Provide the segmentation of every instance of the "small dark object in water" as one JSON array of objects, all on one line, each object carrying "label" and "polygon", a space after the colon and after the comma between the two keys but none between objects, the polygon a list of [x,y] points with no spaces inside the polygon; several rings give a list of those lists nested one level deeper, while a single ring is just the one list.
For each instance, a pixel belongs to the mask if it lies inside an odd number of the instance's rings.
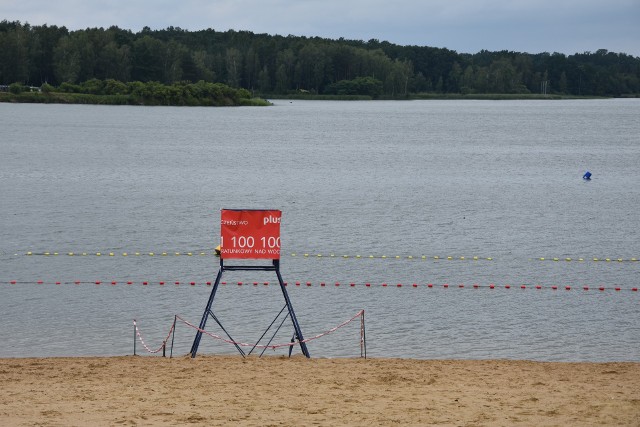
[{"label": "small dark object in water", "polygon": [[583,179],[585,180],[589,180],[591,179],[591,175],[593,175],[588,171],[583,175]]}]

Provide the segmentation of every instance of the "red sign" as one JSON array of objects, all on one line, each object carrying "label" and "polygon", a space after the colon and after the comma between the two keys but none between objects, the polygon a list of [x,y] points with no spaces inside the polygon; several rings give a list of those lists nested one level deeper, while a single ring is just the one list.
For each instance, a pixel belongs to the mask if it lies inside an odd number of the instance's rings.
[{"label": "red sign", "polygon": [[280,259],[280,232],[281,210],[239,210],[221,209],[221,218],[220,256],[224,259]]}]

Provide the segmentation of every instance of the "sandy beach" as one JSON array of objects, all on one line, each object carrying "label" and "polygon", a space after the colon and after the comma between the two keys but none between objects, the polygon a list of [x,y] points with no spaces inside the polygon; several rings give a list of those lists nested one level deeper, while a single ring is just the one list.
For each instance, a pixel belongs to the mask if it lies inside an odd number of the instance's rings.
[{"label": "sandy beach", "polygon": [[195,360],[185,356],[173,358],[131,356],[115,357],[0,359],[0,426],[175,425],[213,426],[224,425],[259,426],[369,426],[373,425],[510,426],[516,425],[539,426],[640,426],[640,363],[546,363],[523,361],[473,361],[382,359],[319,359],[269,357],[244,359],[240,356],[199,356]]}]

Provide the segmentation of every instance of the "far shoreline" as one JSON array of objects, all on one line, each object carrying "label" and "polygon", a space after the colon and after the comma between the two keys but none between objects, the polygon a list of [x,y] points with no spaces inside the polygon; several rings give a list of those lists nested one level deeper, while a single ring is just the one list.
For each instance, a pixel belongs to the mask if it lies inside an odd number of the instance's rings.
[{"label": "far shoreline", "polygon": [[616,98],[608,97],[530,94],[416,94],[400,97],[383,97],[373,98],[368,96],[354,95],[319,95],[303,94],[277,95],[273,94],[245,99],[239,101],[227,100],[221,104],[216,104],[203,102],[190,104],[178,103],[162,103],[129,98],[128,96],[112,95],[100,95],[73,93],[52,93],[46,94],[31,92],[16,94],[5,92],[0,92],[0,103],[84,105],[116,105],[139,106],[164,106],[207,107],[272,106],[271,100],[282,100],[337,101],[398,101],[431,100],[443,101],[450,100],[454,101],[465,100],[517,101],[538,100],[582,100],[605,99],[636,99],[640,96],[628,96]]}]

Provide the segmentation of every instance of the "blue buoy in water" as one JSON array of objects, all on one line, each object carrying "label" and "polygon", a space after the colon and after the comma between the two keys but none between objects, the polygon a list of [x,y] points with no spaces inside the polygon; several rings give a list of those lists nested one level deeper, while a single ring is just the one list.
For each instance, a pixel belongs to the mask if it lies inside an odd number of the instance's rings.
[{"label": "blue buoy in water", "polygon": [[585,180],[589,180],[591,179],[591,175],[592,175],[589,171],[585,171],[587,172],[583,175],[583,179]]}]

